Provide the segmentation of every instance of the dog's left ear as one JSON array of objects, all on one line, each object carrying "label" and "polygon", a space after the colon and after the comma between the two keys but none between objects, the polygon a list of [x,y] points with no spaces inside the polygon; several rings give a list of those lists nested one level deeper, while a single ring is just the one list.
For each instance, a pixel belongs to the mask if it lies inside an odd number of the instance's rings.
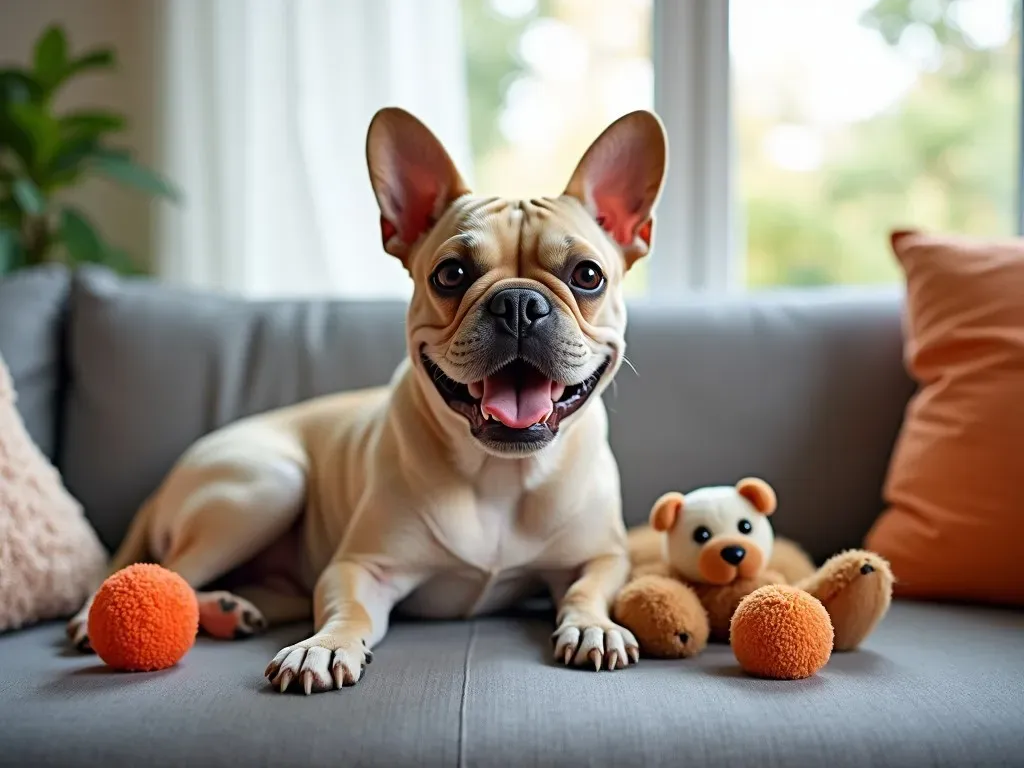
[{"label": "dog's left ear", "polygon": [[614,122],[592,143],[578,164],[563,194],[577,198],[622,251],[628,270],[636,260],[649,253],[653,234],[653,211],[662,190],[667,160],[667,143],[662,122],[652,112],[640,110],[625,115]]},{"label": "dog's left ear", "polygon": [[767,517],[772,515],[777,507],[777,499],[773,488],[765,481],[759,478],[749,477],[739,481],[736,486],[737,492],[749,501],[758,512]]},{"label": "dog's left ear", "polygon": [[440,140],[422,122],[407,111],[394,107],[378,110],[372,120],[367,133],[366,152],[371,184],[381,212],[380,224],[384,250],[406,263],[411,248],[419,238],[428,232],[451,202],[470,191]]}]

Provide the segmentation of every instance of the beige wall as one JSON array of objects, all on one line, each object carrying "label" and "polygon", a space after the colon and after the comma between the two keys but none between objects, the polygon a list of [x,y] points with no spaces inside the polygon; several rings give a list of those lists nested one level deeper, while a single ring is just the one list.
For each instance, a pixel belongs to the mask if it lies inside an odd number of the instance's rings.
[{"label": "beige wall", "polygon": [[[101,44],[113,46],[120,64],[116,70],[82,77],[70,85],[58,103],[60,107],[108,107],[127,115],[130,129],[120,138],[135,151],[137,159],[148,164],[154,160],[157,57],[154,47],[158,0],[0,0],[0,67],[30,61],[35,39],[48,24],[58,22],[64,26],[72,54]],[[69,198],[90,214],[106,239],[126,249],[142,263],[149,263],[154,218],[149,199],[143,195],[101,180],[93,180],[74,191]]]}]

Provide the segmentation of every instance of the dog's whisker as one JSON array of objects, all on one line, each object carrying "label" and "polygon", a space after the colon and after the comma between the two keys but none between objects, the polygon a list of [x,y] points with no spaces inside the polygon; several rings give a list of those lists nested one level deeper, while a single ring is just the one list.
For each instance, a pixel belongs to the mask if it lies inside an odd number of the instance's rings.
[{"label": "dog's whisker", "polygon": [[625,356],[623,356],[623,361],[633,372],[638,378],[639,375],[636,369],[630,360]]}]

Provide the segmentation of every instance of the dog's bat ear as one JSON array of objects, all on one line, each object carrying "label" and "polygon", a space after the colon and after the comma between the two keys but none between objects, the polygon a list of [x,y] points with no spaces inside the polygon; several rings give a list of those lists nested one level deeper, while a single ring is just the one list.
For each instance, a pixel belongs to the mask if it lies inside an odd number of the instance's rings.
[{"label": "dog's bat ear", "polygon": [[411,248],[419,238],[430,230],[451,202],[469,191],[454,163],[438,138],[419,120],[407,111],[394,107],[388,107],[377,111],[370,123],[367,134],[366,153],[371,184],[380,209],[383,249],[405,263]]},{"label": "dog's bat ear", "polygon": [[678,521],[685,503],[684,497],[681,493],[673,491],[664,494],[655,502],[650,513],[649,521],[652,528],[660,532],[666,532],[674,528]]},{"label": "dog's bat ear", "polygon": [[750,477],[741,480],[736,484],[736,489],[739,494],[748,500],[755,509],[764,516],[771,516],[777,508],[777,500],[776,495],[772,487],[762,479]]},{"label": "dog's bat ear", "polygon": [[628,271],[634,262],[649,252],[653,236],[653,211],[662,190],[667,164],[667,140],[662,122],[652,112],[640,110],[622,116],[605,129],[589,147],[579,162],[563,194],[578,199],[622,251]]}]

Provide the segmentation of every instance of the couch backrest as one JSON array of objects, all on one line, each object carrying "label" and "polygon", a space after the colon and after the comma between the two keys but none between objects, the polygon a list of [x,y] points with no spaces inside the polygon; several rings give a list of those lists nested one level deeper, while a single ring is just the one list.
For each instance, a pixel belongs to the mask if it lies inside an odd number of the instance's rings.
[{"label": "couch backrest", "polygon": [[[638,374],[624,368],[606,397],[611,416],[612,443],[620,464],[626,515],[631,524],[645,520],[651,502],[666,490],[733,482],[745,475],[761,475],[775,486],[781,500],[775,529],[800,541],[818,558],[858,542],[879,512],[886,466],[912,386],[901,364],[901,296],[894,292],[823,291],[725,298],[683,298],[671,305],[635,304],[631,306],[627,354]],[[116,545],[134,511],[184,449],[199,436],[240,417],[330,392],[386,382],[404,353],[404,305],[395,302],[259,301],[178,289],[147,280],[122,280],[101,269],[81,270],[73,282],[68,315],[67,396],[59,462],[70,490],[82,501],[107,546]]]},{"label": "couch backrest", "polygon": [[10,372],[15,390],[17,408],[30,436],[46,457],[52,461],[56,457],[61,407],[63,373],[62,364],[62,323],[71,282],[68,270],[61,265],[47,265],[16,272],[0,281],[0,354]]}]

